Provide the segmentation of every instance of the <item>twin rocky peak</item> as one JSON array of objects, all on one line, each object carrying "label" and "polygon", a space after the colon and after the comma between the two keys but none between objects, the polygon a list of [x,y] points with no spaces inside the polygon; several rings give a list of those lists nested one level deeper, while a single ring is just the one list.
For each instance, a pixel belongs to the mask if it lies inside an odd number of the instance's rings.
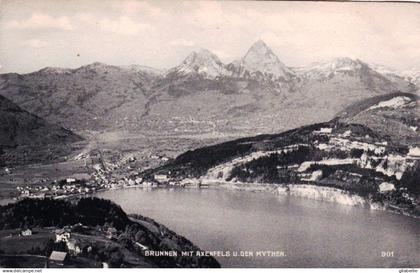
[{"label": "twin rocky peak", "polygon": [[253,44],[244,57],[227,65],[223,64],[217,56],[208,50],[202,49],[190,53],[184,61],[180,65],[169,70],[167,73],[181,75],[188,75],[197,74],[205,78],[214,79],[220,77],[251,78],[255,78],[260,79],[264,77],[270,77],[271,80],[289,80],[295,73],[285,66],[267,45],[261,40],[259,40]]}]

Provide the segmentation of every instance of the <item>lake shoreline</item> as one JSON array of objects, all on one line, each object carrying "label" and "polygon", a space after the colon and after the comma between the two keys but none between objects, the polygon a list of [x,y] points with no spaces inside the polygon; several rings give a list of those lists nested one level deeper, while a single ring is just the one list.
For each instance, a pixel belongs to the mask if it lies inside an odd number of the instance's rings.
[{"label": "lake shoreline", "polygon": [[206,184],[207,187],[211,187],[232,190],[238,190],[256,192],[270,192],[277,195],[286,195],[326,202],[334,203],[342,205],[360,207],[371,210],[375,210],[391,212],[395,214],[407,216],[411,218],[420,219],[420,216],[404,211],[399,211],[391,207],[378,202],[374,202],[370,199],[351,192],[333,187],[322,186],[310,184],[254,184],[239,182],[231,183],[233,182],[227,182],[217,181]]},{"label": "lake shoreline", "polygon": [[[385,211],[400,215],[407,216],[411,218],[419,219],[419,216],[406,212],[398,211],[378,202],[373,202],[370,199],[348,191],[332,187],[323,186],[308,184],[275,184],[261,183],[257,184],[253,183],[219,181],[205,181],[205,183],[198,179],[195,180],[189,179],[187,183],[176,185],[162,185],[153,187],[140,185],[126,186],[115,189],[102,189],[101,191],[136,188],[143,189],[165,189],[169,188],[184,189],[192,188],[209,189],[217,189],[256,192],[269,192],[276,195],[288,195],[302,198],[311,199],[319,201],[333,203],[350,206],[360,207],[371,210]],[[318,194],[309,194],[305,191],[308,187],[318,191]]]},{"label": "lake shoreline", "polygon": [[[373,202],[370,199],[348,191],[332,187],[323,186],[308,184],[287,184],[251,183],[237,182],[215,181],[205,181],[205,183],[198,179],[189,179],[188,182],[178,185],[170,185],[146,186],[142,184],[138,185],[124,186],[115,188],[99,189],[86,194],[78,193],[67,195],[54,196],[53,199],[72,199],[90,195],[106,191],[112,191],[126,189],[166,189],[170,188],[185,189],[191,188],[204,189],[214,189],[233,190],[255,192],[269,192],[278,195],[286,195],[326,202],[334,203],[342,205],[361,207],[367,209],[385,211],[418,219],[420,218],[419,216],[387,206],[378,202]],[[14,202],[22,199],[16,197],[9,200]],[[35,196],[29,198],[40,198]]]}]

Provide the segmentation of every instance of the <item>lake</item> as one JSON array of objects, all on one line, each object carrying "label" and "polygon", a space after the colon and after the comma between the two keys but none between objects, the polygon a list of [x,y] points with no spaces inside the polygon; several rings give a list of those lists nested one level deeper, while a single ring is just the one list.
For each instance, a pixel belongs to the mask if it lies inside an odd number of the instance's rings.
[{"label": "lake", "polygon": [[[419,267],[420,227],[420,220],[383,211],[377,211],[296,197],[286,196],[277,196],[268,192],[255,192],[219,189],[148,189],[133,188],[111,191],[105,191],[94,194],[94,196],[109,199],[120,205],[128,213],[135,213],[150,217],[190,240],[203,250],[216,251],[249,251],[254,257],[215,257],[225,267]],[[256,257],[256,251],[284,251],[285,257]],[[393,257],[382,257],[382,252],[393,253]]]}]

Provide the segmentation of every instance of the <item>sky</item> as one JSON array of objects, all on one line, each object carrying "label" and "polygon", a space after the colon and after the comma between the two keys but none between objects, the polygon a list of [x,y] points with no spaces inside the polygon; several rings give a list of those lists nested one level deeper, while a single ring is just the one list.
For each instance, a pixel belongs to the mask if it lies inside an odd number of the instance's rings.
[{"label": "sky", "polygon": [[420,69],[420,4],[406,3],[281,2],[247,1],[185,1],[85,0],[0,0],[0,73],[12,72],[27,73],[49,66],[74,68],[97,61],[114,65],[139,64],[163,69],[178,65],[190,52],[204,47],[216,54],[225,64],[243,56],[252,44],[259,39],[264,40],[287,66],[302,66],[315,62],[321,62],[337,57],[357,58],[369,63],[381,64],[401,70]]}]

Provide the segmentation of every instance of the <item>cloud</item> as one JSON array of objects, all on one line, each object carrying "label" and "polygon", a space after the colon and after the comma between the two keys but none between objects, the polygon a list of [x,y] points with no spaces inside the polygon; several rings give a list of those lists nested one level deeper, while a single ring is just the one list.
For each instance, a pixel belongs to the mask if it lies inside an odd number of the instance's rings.
[{"label": "cloud", "polygon": [[75,20],[85,24],[96,24],[98,20],[98,18],[92,14],[90,13],[79,13],[74,16]]},{"label": "cloud", "polygon": [[219,49],[211,49],[210,51],[214,53],[217,56],[222,59],[227,59],[232,57],[232,54],[230,54],[223,50]]},{"label": "cloud", "polygon": [[189,47],[192,47],[196,45],[195,42],[189,40],[181,39],[178,39],[174,40],[170,42],[169,41],[169,45],[174,46]]},{"label": "cloud", "polygon": [[265,33],[261,34],[260,38],[269,44],[273,46],[284,46],[286,43],[287,45],[287,40],[285,40],[283,36],[278,35],[273,32],[263,32]]},{"label": "cloud", "polygon": [[137,35],[143,32],[153,31],[155,29],[151,25],[135,21],[129,17],[125,16],[122,16],[116,19],[99,19],[98,24],[99,28],[103,31],[110,32],[121,35],[131,35],[129,36]]},{"label": "cloud", "polygon": [[126,0],[127,1],[123,1],[115,2],[113,6],[116,8],[120,9],[123,13],[128,14],[135,14],[140,13],[153,16],[161,16],[162,14],[162,9],[159,8],[150,4],[150,2],[146,1]]},{"label": "cloud", "polygon": [[199,1],[195,2],[191,1],[191,5],[189,2],[185,2],[182,4],[186,7],[192,8],[194,10],[191,18],[194,22],[206,26],[215,26],[228,25],[233,27],[246,25],[248,19],[234,10],[228,11],[220,2],[214,1]]},{"label": "cloud", "polygon": [[24,41],[20,44],[23,46],[33,48],[42,48],[47,46],[49,44],[46,42],[41,40],[35,39],[30,39],[25,41]]},{"label": "cloud", "polygon": [[38,13],[34,13],[31,17],[25,20],[15,20],[9,21],[5,23],[5,27],[11,29],[19,29],[23,30],[28,29],[47,29],[68,30],[74,30],[75,28],[70,21],[68,17],[64,16],[58,17],[54,17],[49,15]]}]

